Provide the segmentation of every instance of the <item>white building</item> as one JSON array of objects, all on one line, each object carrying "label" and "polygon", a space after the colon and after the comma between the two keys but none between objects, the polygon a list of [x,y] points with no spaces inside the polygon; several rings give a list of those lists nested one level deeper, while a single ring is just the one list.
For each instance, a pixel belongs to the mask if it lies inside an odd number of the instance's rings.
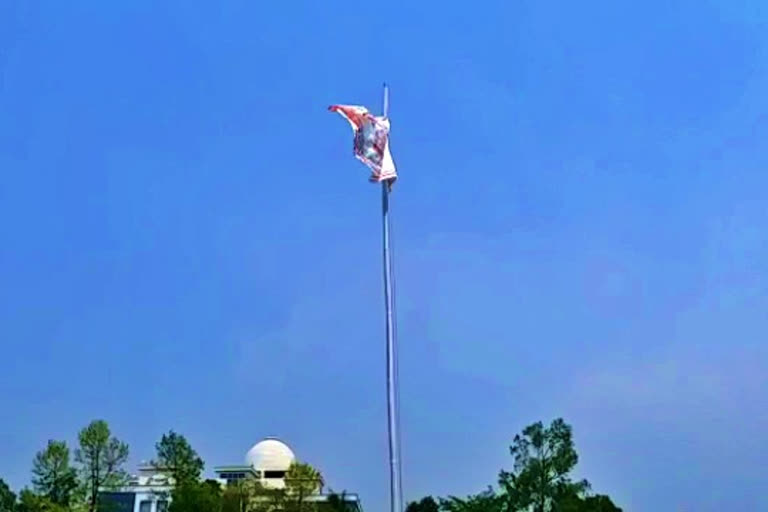
[{"label": "white building", "polygon": [[138,467],[138,474],[131,475],[126,485],[117,491],[104,492],[100,493],[100,500],[112,506],[104,507],[104,512],[167,512],[171,492],[173,488],[173,481],[167,474],[148,463],[144,463]]},{"label": "white building", "polygon": [[243,465],[221,466],[214,468],[219,480],[223,483],[229,484],[247,479],[256,479],[266,488],[280,489],[285,487],[284,477],[291,465],[296,459],[294,454],[290,447],[278,439],[271,437],[263,440],[256,444],[246,453]]},{"label": "white building", "polygon": [[[296,461],[295,454],[288,445],[276,438],[271,437],[258,442],[246,453],[243,464],[237,465],[218,466],[214,468],[218,480],[223,486],[233,484],[246,479],[256,479],[264,488],[280,489],[285,487],[285,476],[292,463]],[[138,469],[138,474],[131,476],[127,485],[117,491],[105,492],[101,493],[101,500],[105,504],[103,512],[167,512],[174,481],[164,471],[149,464],[143,464]],[[363,512],[357,494],[345,493],[343,497],[349,512]],[[323,493],[323,481],[318,483],[317,494],[310,496],[308,500],[320,504],[327,503],[330,495]]]}]

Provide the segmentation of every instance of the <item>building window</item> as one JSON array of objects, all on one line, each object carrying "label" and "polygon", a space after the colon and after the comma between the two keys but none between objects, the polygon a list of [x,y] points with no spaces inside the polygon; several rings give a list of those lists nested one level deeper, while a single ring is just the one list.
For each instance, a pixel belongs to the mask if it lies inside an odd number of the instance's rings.
[{"label": "building window", "polygon": [[135,503],[136,497],[135,493],[129,492],[106,492],[99,494],[98,512],[135,512]]},{"label": "building window", "polygon": [[275,479],[284,478],[286,472],[284,471],[264,471],[264,478],[269,479]]},{"label": "building window", "polygon": [[152,502],[147,500],[144,500],[140,502],[139,512],[151,512],[151,508]]}]

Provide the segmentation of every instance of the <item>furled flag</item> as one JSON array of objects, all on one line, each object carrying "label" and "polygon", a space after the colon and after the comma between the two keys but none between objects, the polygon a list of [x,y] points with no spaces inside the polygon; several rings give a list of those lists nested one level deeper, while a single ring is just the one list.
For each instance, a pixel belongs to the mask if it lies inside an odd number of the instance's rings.
[{"label": "furled flag", "polygon": [[365,108],[360,106],[340,105],[333,105],[328,109],[342,115],[351,125],[355,134],[354,141],[354,153],[357,158],[368,166],[373,171],[369,181],[376,182],[388,182],[393,183],[397,177],[395,166],[390,153],[388,139],[390,124],[387,118],[373,115]]}]

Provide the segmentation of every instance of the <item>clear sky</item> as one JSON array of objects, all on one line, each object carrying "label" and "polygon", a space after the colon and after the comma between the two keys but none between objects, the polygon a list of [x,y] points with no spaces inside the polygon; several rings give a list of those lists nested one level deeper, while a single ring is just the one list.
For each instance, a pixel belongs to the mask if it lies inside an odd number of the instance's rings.
[{"label": "clear sky", "polygon": [[768,3],[759,1],[430,2],[220,2],[55,2],[0,2],[0,475],[17,490],[29,481],[32,456],[50,438],[76,439],[76,431],[93,418],[104,418],[132,448],[131,467],[153,455],[153,443],[169,428],[185,434],[211,466],[242,461],[245,451],[263,436],[278,435],[324,472],[332,488],[359,492],[369,512],[386,510],[387,485],[379,189],[367,183],[367,170],[351,156],[351,130],[340,117],[325,111],[330,103],[360,103],[379,110],[382,81],[391,83],[392,151],[401,176],[393,195],[401,362],[405,498],[479,492],[512,462],[506,449],[515,433],[531,422],[563,416],[574,428],[582,474],[629,511],[768,510],[764,466],[768,451],[768,231]]}]

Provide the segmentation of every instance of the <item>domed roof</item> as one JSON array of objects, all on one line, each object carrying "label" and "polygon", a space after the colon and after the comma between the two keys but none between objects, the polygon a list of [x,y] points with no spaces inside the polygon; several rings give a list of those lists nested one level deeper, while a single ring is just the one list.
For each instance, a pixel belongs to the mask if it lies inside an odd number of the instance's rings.
[{"label": "domed roof", "polygon": [[245,459],[245,463],[257,470],[264,471],[287,471],[292,463],[295,461],[295,456],[291,449],[284,443],[277,439],[273,438],[267,438],[253,446],[247,453]]}]

